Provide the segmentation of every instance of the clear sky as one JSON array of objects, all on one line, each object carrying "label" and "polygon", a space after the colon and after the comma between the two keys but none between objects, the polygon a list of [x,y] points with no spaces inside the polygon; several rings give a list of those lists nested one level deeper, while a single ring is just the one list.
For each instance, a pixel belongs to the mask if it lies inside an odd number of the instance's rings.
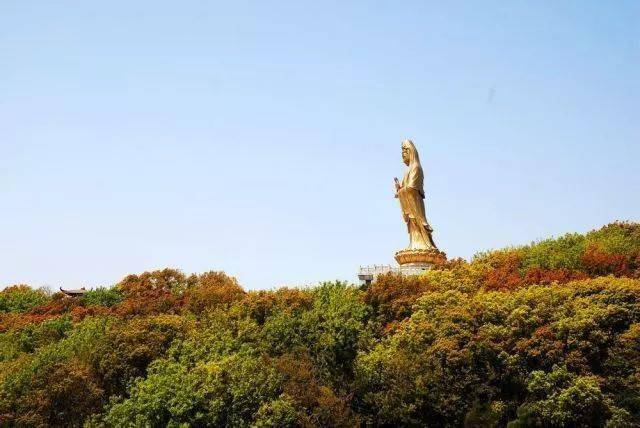
[{"label": "clear sky", "polygon": [[393,263],[393,253],[407,244],[406,230],[393,191],[393,177],[402,175],[400,143],[405,137],[415,140],[426,173],[427,215],[435,230],[435,242],[450,256],[470,257],[477,251],[518,244],[571,231],[585,232],[617,219],[640,221],[640,1],[431,2],[259,1],[48,1],[0,0],[0,287],[16,283],[69,287],[111,285],[128,273],[173,266],[188,273],[224,269],[249,289],[308,284],[335,279],[356,280],[358,265]]}]

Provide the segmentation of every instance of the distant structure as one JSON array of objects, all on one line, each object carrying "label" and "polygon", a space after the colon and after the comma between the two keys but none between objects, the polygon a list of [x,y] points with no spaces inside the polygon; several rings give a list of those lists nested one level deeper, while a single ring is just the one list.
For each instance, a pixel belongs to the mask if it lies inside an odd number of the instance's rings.
[{"label": "distant structure", "polygon": [[407,275],[416,275],[431,268],[436,264],[446,260],[446,254],[438,249],[432,237],[433,230],[426,218],[424,200],[425,196],[424,187],[424,175],[417,149],[411,140],[404,140],[402,144],[402,159],[407,168],[401,182],[395,177],[395,197],[399,200],[403,220],[406,224],[409,237],[409,246],[396,252],[394,257],[398,263],[399,267],[384,265],[369,267],[360,267],[358,276],[361,282],[369,285],[378,275],[389,272],[397,272]]},{"label": "distant structure", "polygon": [[71,289],[65,290],[60,287],[60,291],[66,295],[70,297],[80,297],[85,294],[88,291],[83,287],[79,289]]},{"label": "distant structure", "polygon": [[374,265],[372,266],[365,266],[367,267],[360,266],[358,274],[358,277],[361,283],[368,285],[379,275],[391,272],[397,271],[398,268],[388,265]]},{"label": "distant structure", "polygon": [[404,275],[417,275],[428,269],[420,266],[403,265],[405,266],[378,265],[374,265],[372,266],[360,266],[358,274],[358,277],[361,283],[368,285],[379,275],[389,273],[389,272],[400,273]]}]

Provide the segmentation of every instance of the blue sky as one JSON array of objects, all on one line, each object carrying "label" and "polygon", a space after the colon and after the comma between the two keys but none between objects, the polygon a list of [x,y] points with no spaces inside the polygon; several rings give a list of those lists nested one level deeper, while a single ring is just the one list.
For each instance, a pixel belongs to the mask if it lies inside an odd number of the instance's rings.
[{"label": "blue sky", "polygon": [[405,137],[415,140],[426,172],[427,213],[439,245],[451,258],[573,231],[583,232],[617,219],[640,221],[640,3],[632,1],[518,2],[350,2],[66,1],[46,2],[1,0],[0,13],[0,287],[16,283],[70,287],[114,284],[126,274],[170,266],[189,272],[224,270],[250,289],[309,284],[332,279],[354,280],[358,265],[393,263],[393,253],[408,243],[393,190],[393,177],[402,175],[400,144]]}]

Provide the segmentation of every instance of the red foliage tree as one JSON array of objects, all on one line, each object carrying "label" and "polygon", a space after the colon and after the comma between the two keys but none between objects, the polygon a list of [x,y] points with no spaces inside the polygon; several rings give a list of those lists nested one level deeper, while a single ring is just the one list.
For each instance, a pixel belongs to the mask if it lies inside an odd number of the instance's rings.
[{"label": "red foliage tree", "polygon": [[124,317],[165,313],[175,313],[179,311],[183,303],[181,295],[189,285],[189,281],[183,273],[175,269],[166,268],[166,269],[148,272],[138,275],[129,275],[115,286],[126,296],[124,300],[112,308],[115,313]]},{"label": "red foliage tree", "polygon": [[633,257],[628,257],[623,254],[608,253],[601,251],[596,245],[589,245],[580,259],[587,273],[592,276],[605,275],[612,274],[616,276],[630,276],[632,272],[629,261],[633,260]]},{"label": "red foliage tree", "polygon": [[391,273],[379,275],[376,280],[368,287],[363,295],[364,302],[372,306],[375,312],[380,316],[381,320],[384,324],[394,321],[398,321],[410,316],[412,306],[423,293],[428,290],[428,280],[420,276],[405,276],[401,274]]},{"label": "red foliage tree", "polygon": [[178,313],[184,300],[172,294],[171,291],[164,289],[151,289],[153,290],[138,291],[133,295],[126,298],[120,303],[111,308],[112,312],[122,317],[131,317],[141,315],[164,314],[171,314]]},{"label": "red foliage tree", "polygon": [[484,278],[484,288],[488,290],[500,290],[502,291],[513,290],[522,286],[523,280],[520,270],[520,258],[517,253],[508,252],[496,254],[492,256],[492,263],[495,267],[487,271]]},{"label": "red foliage tree", "polygon": [[548,284],[556,282],[561,284],[576,280],[580,280],[588,278],[588,275],[580,271],[574,271],[566,269],[552,269],[548,270],[542,269],[536,267],[528,270],[525,274],[523,281],[523,283],[527,285],[540,284]]},{"label": "red foliage tree", "polygon": [[145,272],[139,275],[132,274],[127,276],[116,285],[126,296],[132,296],[158,290],[173,292],[177,295],[186,288],[188,284],[186,276],[178,270],[169,268],[149,272]]}]

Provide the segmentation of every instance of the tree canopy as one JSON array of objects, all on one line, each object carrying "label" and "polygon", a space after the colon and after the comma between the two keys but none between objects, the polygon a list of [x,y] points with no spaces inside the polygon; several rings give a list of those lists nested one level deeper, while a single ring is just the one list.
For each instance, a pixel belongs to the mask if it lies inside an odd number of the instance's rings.
[{"label": "tree canopy", "polygon": [[312,287],[249,291],[221,271],[189,276],[173,268],[130,275],[114,286],[94,289],[75,299],[18,284],[0,291],[0,426],[172,427],[203,426],[302,427],[320,426],[547,427],[595,426],[618,427],[640,426],[640,224],[617,222],[585,234],[571,234],[522,246],[477,254],[471,261],[450,260],[419,276],[383,275],[367,287],[331,281]]}]

